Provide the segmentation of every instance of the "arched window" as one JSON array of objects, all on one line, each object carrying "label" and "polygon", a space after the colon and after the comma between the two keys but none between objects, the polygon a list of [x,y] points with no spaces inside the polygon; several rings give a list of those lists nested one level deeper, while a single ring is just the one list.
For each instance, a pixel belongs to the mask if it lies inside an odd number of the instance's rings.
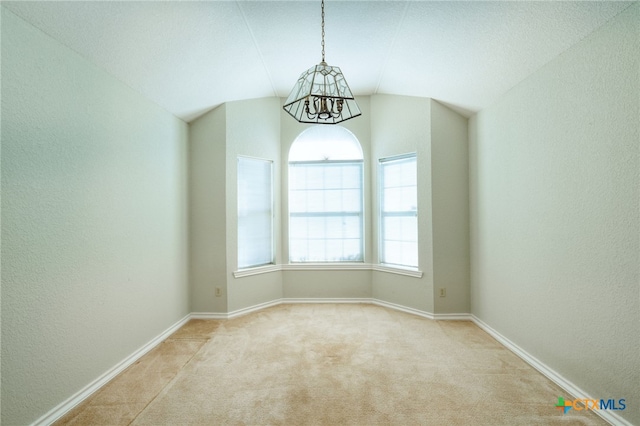
[{"label": "arched window", "polygon": [[364,261],[363,248],[363,153],[357,138],[345,128],[338,126],[319,125],[306,129],[296,138],[289,152],[289,258],[291,262],[360,262]]}]

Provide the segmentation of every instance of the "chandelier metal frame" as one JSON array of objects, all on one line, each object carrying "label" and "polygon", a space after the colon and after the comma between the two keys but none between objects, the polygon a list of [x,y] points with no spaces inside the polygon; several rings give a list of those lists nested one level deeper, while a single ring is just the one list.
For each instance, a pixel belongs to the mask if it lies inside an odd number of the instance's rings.
[{"label": "chandelier metal frame", "polygon": [[321,0],[321,38],[322,58],[321,62],[302,73],[289,95],[283,107],[288,113],[301,123],[328,124],[335,124],[361,115],[361,111],[339,67],[328,65],[325,60],[325,19],[324,0]]}]

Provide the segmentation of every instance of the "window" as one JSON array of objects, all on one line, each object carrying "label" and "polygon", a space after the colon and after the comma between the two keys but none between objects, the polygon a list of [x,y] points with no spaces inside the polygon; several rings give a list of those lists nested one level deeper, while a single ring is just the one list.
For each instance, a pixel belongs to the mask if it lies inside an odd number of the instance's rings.
[{"label": "window", "polygon": [[238,157],[238,269],[254,267],[273,263],[273,230],[272,163],[271,161],[242,157]]},{"label": "window", "polygon": [[381,159],[379,163],[380,229],[380,263],[418,268],[417,208],[417,170],[415,153],[401,156]]},{"label": "window", "polygon": [[307,129],[299,135],[292,146],[289,156],[289,257],[291,262],[362,262],[364,258],[363,253],[363,154],[357,138],[343,127],[318,125]]}]

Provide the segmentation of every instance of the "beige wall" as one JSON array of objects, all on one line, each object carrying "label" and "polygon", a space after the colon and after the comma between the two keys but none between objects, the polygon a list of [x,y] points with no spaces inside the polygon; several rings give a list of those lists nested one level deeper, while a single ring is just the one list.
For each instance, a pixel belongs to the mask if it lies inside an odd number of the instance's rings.
[{"label": "beige wall", "polygon": [[1,7],[2,18],[2,357],[2,425],[29,424],[66,399],[190,313],[187,265],[187,125]]},{"label": "beige wall", "polygon": [[[282,99],[270,98],[231,102],[208,113],[191,124],[191,285],[193,310],[199,312],[232,312],[282,298],[374,298],[431,313],[463,313],[469,311],[468,254],[468,228],[467,119],[429,99],[387,95],[357,98],[364,116],[341,123],[359,139],[364,154],[365,264],[377,263],[377,166],[379,158],[411,152],[418,152],[420,227],[420,267],[425,272],[422,279],[364,269],[359,270],[291,269],[237,278],[233,276],[237,262],[237,156],[242,155],[274,160],[275,238],[277,264],[288,265],[288,155],[292,143],[308,125],[298,123],[281,109]],[[437,271],[439,285],[448,289],[447,297],[434,302],[434,275]],[[433,222],[436,218],[441,225],[440,242],[435,250],[432,236]],[[432,196],[439,209],[435,217],[432,211]],[[432,149],[439,163],[432,168]],[[215,286],[222,289],[222,297],[215,297]],[[434,261],[441,268],[434,272]],[[253,117],[248,125],[247,116]],[[437,182],[437,190],[431,187]]]},{"label": "beige wall", "polygon": [[620,15],[548,64],[471,120],[471,307],[474,315],[595,398],[626,398],[627,410],[618,413],[635,424],[640,424],[640,332],[640,272],[639,179],[640,5],[636,3]]},{"label": "beige wall", "polygon": [[[282,298],[282,272],[275,272],[238,278],[234,278],[233,273],[237,268],[237,156],[248,156],[274,161],[274,225],[276,262],[281,260],[280,229],[280,144],[279,98],[265,98],[253,100],[230,102],[213,110],[191,123],[190,142],[191,172],[190,176],[191,294],[193,312],[226,313]],[[216,287],[221,289],[221,296],[215,296]]]},{"label": "beige wall", "polygon": [[281,271],[239,278],[234,278],[232,272],[237,270],[237,158],[241,155],[254,157],[273,161],[274,217],[274,239],[276,258],[276,263],[280,263],[282,258],[279,234],[281,227],[280,212],[281,176],[280,153],[280,115],[281,103],[277,97],[227,103],[226,142],[226,231],[228,311],[232,312],[244,308],[279,299],[282,297],[282,275]]},{"label": "beige wall", "polygon": [[[372,145],[371,158],[373,182],[377,182],[377,164],[380,159],[416,151],[418,164],[419,268],[424,274],[421,279],[376,271],[372,275],[372,297],[385,301],[436,314],[459,313],[469,313],[469,288],[468,131],[468,120],[452,110],[433,100],[422,98],[391,95],[376,95],[371,97],[371,113]],[[374,183],[372,190],[373,207],[371,213],[373,218],[372,233],[374,241],[378,239],[377,197]],[[378,247],[374,243],[372,260],[375,264],[378,259]],[[446,288],[446,297],[439,297],[439,288]]]},{"label": "beige wall", "polygon": [[[469,237],[469,203],[468,120],[445,106],[432,100],[431,105],[431,163],[432,197],[433,263],[434,297],[434,313],[470,313]],[[440,296],[440,291],[443,287],[447,293],[444,297]]]},{"label": "beige wall", "polygon": [[[390,95],[373,95],[371,101],[371,116],[372,148],[370,160],[372,165],[373,182],[377,182],[377,165],[379,159],[413,152],[417,153],[419,261],[419,268],[424,272],[422,279],[375,271],[372,275],[372,297],[393,303],[433,313],[433,253],[431,203],[431,103],[429,99],[424,98]],[[377,196],[373,198],[373,207],[371,215],[374,219],[373,230],[374,238],[377,242],[379,225],[377,216],[378,202]],[[378,245],[373,248],[373,262],[378,263]]]},{"label": "beige wall", "polygon": [[329,271],[323,270],[306,270],[304,271],[290,270],[288,271],[283,271],[283,293],[284,297],[297,299],[320,298],[326,299],[351,298],[361,299],[371,297],[371,270],[355,270],[345,271],[333,270]]},{"label": "beige wall", "polygon": [[[227,312],[227,256],[225,191],[226,179],[226,105],[222,105],[191,123],[189,129],[189,247],[191,311],[196,312]],[[222,296],[215,297],[215,287],[221,288]]]},{"label": "beige wall", "polygon": [[[467,121],[428,99],[383,95],[357,98],[364,116],[343,123],[359,140],[364,151],[365,264],[377,263],[377,159],[417,150],[420,180],[420,268],[426,272],[422,279],[368,270],[286,270],[234,279],[237,254],[237,156],[244,155],[274,160],[275,235],[277,264],[287,264],[287,161],[290,144],[304,128],[281,110],[282,99],[270,98],[231,102],[217,108],[188,125],[151,103],[2,8],[2,194],[2,374],[2,422],[29,423],[75,393],[190,312],[227,313],[283,298],[374,298],[429,312],[456,312],[466,303],[463,291],[449,295],[452,306],[434,304],[434,250],[432,204],[433,182],[451,172],[464,181],[459,169],[432,170],[432,138],[443,144],[442,158],[455,163],[455,155],[462,155],[459,132]],[[461,189],[461,185],[446,183],[446,191]],[[447,135],[447,126],[457,127]],[[216,286],[223,292],[216,298]]]}]

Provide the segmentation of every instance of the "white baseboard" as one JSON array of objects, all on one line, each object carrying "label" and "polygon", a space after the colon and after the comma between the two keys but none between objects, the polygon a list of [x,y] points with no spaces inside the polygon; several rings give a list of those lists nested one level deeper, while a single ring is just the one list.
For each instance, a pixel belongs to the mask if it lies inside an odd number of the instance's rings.
[{"label": "white baseboard", "polygon": [[472,315],[467,313],[448,313],[444,314],[433,314],[434,320],[438,320],[438,321],[442,320],[451,321],[472,321]]},{"label": "white baseboard", "polygon": [[204,312],[195,312],[191,313],[190,318],[193,319],[204,319],[223,320],[235,318],[244,315],[257,311],[281,304],[281,299],[277,299],[271,301],[258,304],[243,308],[233,311],[226,313]]},{"label": "white baseboard", "polygon": [[375,305],[381,306],[400,311],[416,315],[433,320],[466,321],[471,321],[471,314],[465,313],[457,313],[435,314],[430,312],[417,309],[377,299],[371,299],[371,303]]},{"label": "white baseboard", "polygon": [[200,312],[194,312],[190,314],[190,319],[202,319],[217,320],[221,320],[228,319],[228,314],[226,313],[201,312]]},{"label": "white baseboard", "polygon": [[226,318],[230,319],[234,318],[251,313],[257,311],[281,304],[281,299],[277,299],[272,301],[262,303],[248,307],[239,309],[228,313]]},{"label": "white baseboard", "polygon": [[[486,332],[508,349],[550,380],[567,392],[573,399],[596,399],[581,389],[573,383],[536,358],[507,338],[482,321],[474,315],[470,315],[472,321],[480,328]],[[593,410],[593,412],[612,425],[623,426],[633,426],[633,424],[621,417],[615,412],[604,410]]]},{"label": "white baseboard", "polygon": [[[404,312],[433,320],[470,320],[493,337],[503,345],[538,371],[563,389],[575,399],[594,399],[581,389],[492,328],[474,315],[470,314],[435,314],[417,309],[373,298],[282,298],[240,309],[227,313],[218,313],[196,312],[187,315],[122,361],[66,400],[35,421],[32,426],[50,425],[67,413],[152,349],[163,341],[191,319],[214,319],[221,320],[234,318],[274,306],[282,304],[309,303],[357,303],[372,304]],[[601,410],[593,411],[610,424],[625,426],[634,426],[621,417],[616,412]]]},{"label": "white baseboard", "polygon": [[429,312],[373,298],[282,298],[230,312],[229,314],[203,313],[196,313],[192,314],[192,318],[229,319],[233,318],[273,306],[281,304],[372,304],[416,315],[433,320],[459,320],[472,321],[471,314],[463,313],[434,314]]},{"label": "white baseboard", "polygon": [[420,310],[413,308],[389,302],[373,298],[375,299],[371,299],[371,303],[375,305],[389,308],[395,310],[416,315],[433,320],[434,318],[434,314],[429,312]]},{"label": "white baseboard", "polygon": [[342,303],[346,304],[350,303],[355,304],[363,303],[368,304],[372,303],[370,298],[284,298],[280,300],[280,303],[285,304],[310,304],[317,303],[321,304]]},{"label": "white baseboard", "polygon": [[110,369],[66,400],[35,421],[31,426],[49,425],[55,422],[79,404],[98,390],[123,371],[159,344],[185,324],[191,317],[189,314],[171,326],[166,330]]}]

